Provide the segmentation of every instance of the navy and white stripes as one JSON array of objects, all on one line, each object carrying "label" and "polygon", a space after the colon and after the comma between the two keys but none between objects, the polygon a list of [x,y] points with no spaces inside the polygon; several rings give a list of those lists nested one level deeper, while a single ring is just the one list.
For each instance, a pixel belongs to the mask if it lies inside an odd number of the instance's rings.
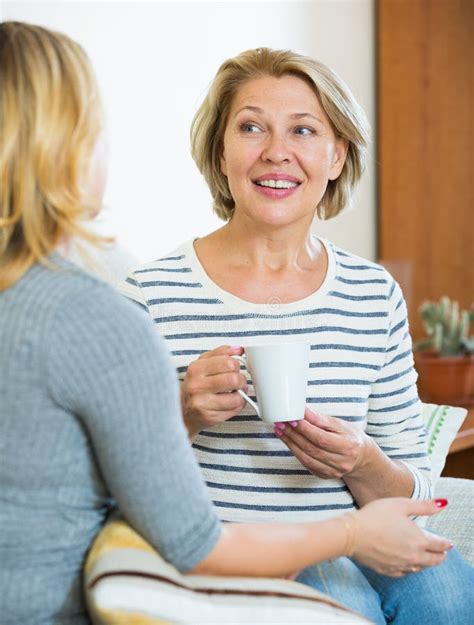
[{"label": "navy and white stripes", "polygon": [[[307,401],[312,409],[362,426],[390,457],[404,462],[414,474],[414,498],[430,496],[430,479],[426,448],[426,437],[421,417],[404,301],[398,286],[382,267],[342,251],[324,240],[329,259],[329,268],[324,283],[317,292],[299,302],[258,304],[248,303],[225,291],[211,281],[197,259],[192,242],[188,242],[171,255],[147,265],[134,272],[120,288],[124,294],[144,306],[167,341],[181,380],[188,365],[202,353],[222,345],[246,345],[278,341],[308,341],[311,348]],[[246,407],[242,414],[197,436],[193,446],[219,516],[226,521],[304,521],[328,518],[352,508],[355,502],[342,480],[323,480],[310,474],[274,435],[271,428],[263,423]],[[255,395],[250,383],[249,393]]]}]

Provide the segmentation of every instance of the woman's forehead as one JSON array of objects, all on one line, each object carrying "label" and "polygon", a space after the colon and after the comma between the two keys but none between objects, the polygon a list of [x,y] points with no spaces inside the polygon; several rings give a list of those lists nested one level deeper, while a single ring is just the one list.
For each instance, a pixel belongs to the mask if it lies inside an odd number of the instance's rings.
[{"label": "woman's forehead", "polygon": [[289,115],[300,116],[307,114],[325,116],[315,90],[302,78],[292,75],[285,75],[281,77],[267,76],[253,78],[243,83],[235,92],[230,109],[231,116],[235,116],[242,110],[247,110],[259,113],[264,113],[268,110],[278,110]]}]

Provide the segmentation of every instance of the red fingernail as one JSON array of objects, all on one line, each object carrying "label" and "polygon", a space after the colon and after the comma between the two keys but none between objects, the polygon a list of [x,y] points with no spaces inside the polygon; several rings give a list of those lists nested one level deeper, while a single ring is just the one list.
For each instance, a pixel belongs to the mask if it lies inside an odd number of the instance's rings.
[{"label": "red fingernail", "polygon": [[277,429],[279,428],[274,428],[274,432],[275,436],[280,437],[283,435],[283,430]]},{"label": "red fingernail", "polygon": [[296,428],[298,424],[298,422],[296,421],[290,421],[289,423],[291,427]]},{"label": "red fingernail", "polygon": [[447,506],[448,504],[448,500],[443,498],[439,498],[434,500],[437,507],[439,508],[443,508]]},{"label": "red fingernail", "polygon": [[238,350],[242,349],[242,347],[237,345],[233,345],[235,346],[231,346],[230,349],[231,350]]}]

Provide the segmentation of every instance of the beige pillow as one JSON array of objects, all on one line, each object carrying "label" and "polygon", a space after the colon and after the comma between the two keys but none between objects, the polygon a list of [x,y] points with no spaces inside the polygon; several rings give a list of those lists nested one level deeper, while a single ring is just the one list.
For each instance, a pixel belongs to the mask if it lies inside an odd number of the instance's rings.
[{"label": "beige pillow", "polygon": [[350,625],[366,624],[370,622],[344,607],[325,595],[296,582],[278,579],[182,575],[172,566],[163,560],[156,551],[122,520],[117,519],[108,523],[98,536],[89,555],[85,570],[85,591],[90,614],[95,625],[168,625],[172,624],[189,625],[234,624],[259,625],[267,624]]}]

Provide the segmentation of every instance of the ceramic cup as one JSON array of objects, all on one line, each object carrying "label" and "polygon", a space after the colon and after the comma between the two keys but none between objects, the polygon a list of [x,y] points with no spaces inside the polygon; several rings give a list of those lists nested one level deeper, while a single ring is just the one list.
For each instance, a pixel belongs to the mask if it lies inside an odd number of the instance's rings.
[{"label": "ceramic cup", "polygon": [[243,364],[250,374],[257,398],[257,404],[243,391],[238,391],[248,404],[253,407],[259,417],[264,421],[271,424],[278,422],[301,420],[304,416],[309,365],[310,345],[305,343],[286,343],[282,344],[257,345],[245,347],[245,356],[232,356]]}]

